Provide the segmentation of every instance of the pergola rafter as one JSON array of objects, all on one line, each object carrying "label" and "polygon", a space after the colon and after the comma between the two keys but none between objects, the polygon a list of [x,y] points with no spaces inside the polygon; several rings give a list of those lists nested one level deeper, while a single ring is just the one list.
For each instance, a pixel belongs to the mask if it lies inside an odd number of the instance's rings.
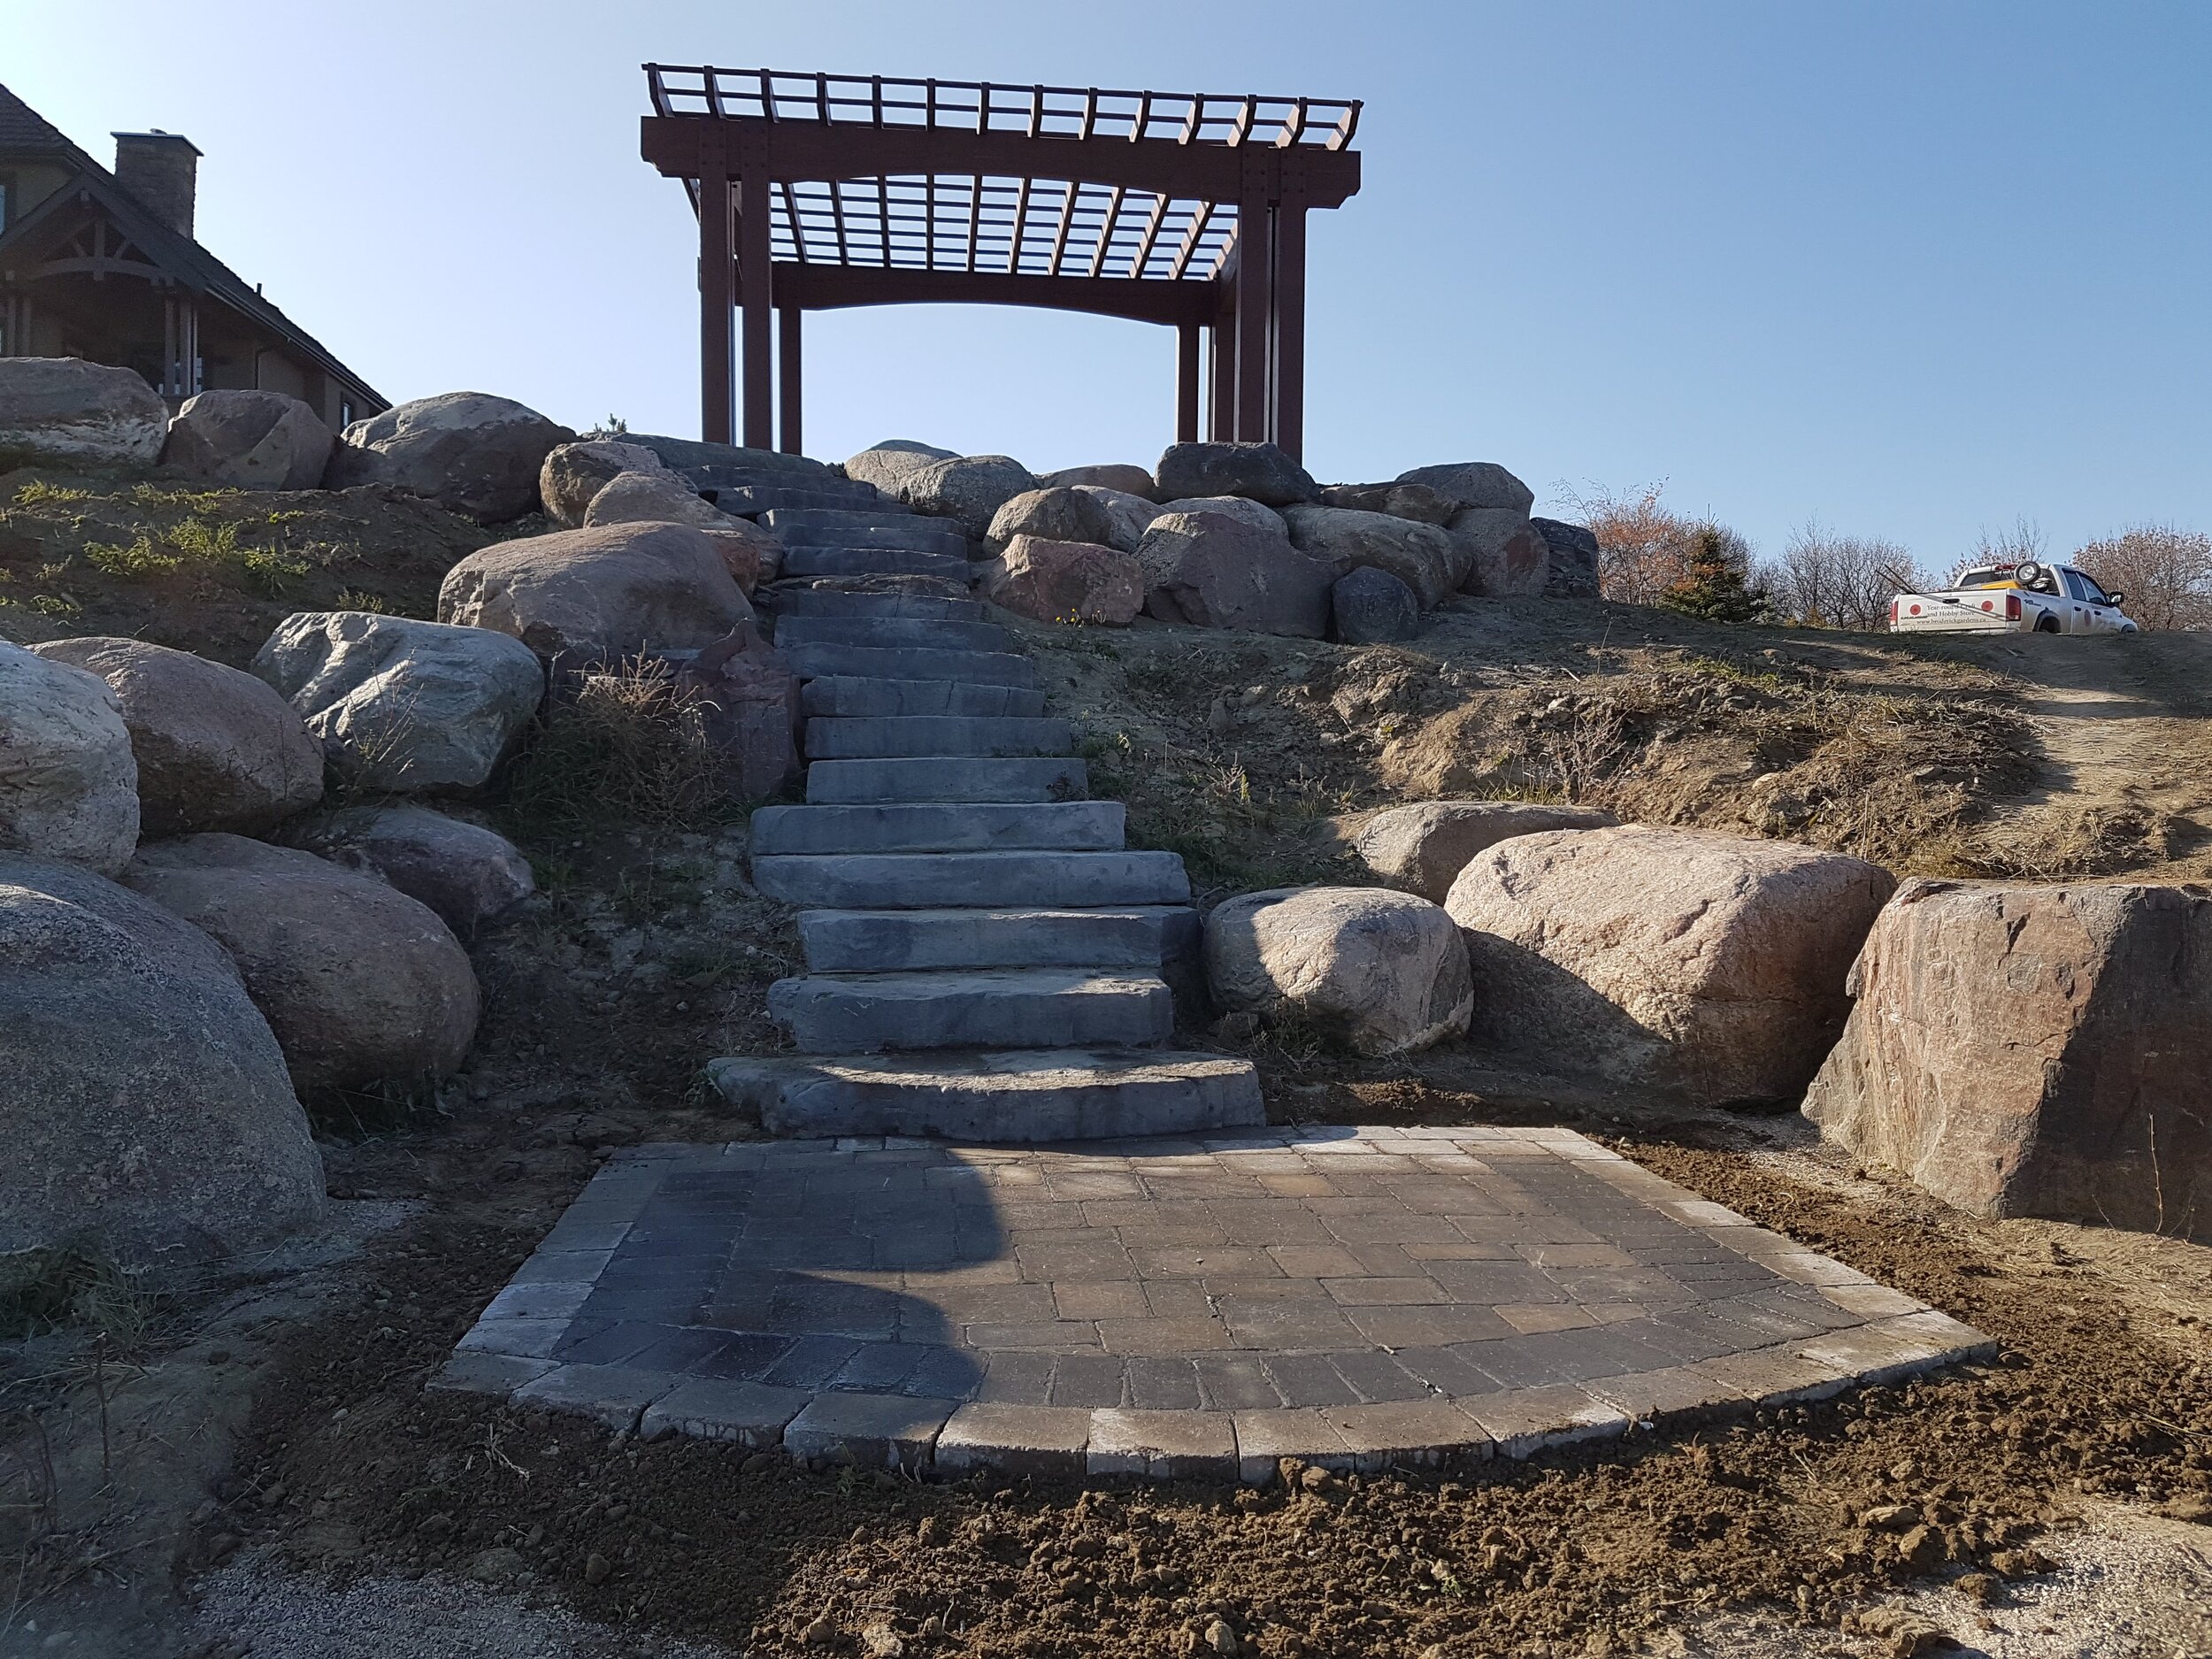
[{"label": "pergola rafter", "polygon": [[1179,329],[1178,438],[1200,435],[1201,343],[1212,342],[1210,436],[1277,442],[1295,454],[1302,442],[1303,218],[1310,208],[1338,206],[1358,188],[1357,102],[922,81],[647,65],[653,112],[642,121],[643,156],[664,174],[682,179],[700,211],[703,435],[714,442],[735,437],[733,334],[743,338],[742,441],[757,448],[771,443],[770,309],[780,314],[782,448],[800,447],[799,336],[803,311],[866,304],[949,301],[1033,305],[1158,322]]}]

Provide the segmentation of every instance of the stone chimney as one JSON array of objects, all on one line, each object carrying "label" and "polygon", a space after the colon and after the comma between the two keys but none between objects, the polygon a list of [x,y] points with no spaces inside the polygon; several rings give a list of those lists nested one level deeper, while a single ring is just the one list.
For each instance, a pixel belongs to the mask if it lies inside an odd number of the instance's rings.
[{"label": "stone chimney", "polygon": [[190,239],[193,234],[197,159],[202,153],[188,139],[157,129],[147,133],[115,133],[116,156],[113,172],[119,182],[167,227]]}]

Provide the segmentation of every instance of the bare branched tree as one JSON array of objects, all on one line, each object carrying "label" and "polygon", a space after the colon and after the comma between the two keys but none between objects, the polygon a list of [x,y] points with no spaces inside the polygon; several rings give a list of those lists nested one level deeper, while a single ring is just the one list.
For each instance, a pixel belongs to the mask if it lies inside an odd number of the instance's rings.
[{"label": "bare branched tree", "polygon": [[1633,490],[1614,491],[1593,485],[1586,491],[1559,490],[1597,538],[1600,552],[1600,592],[1604,598],[1627,603],[1654,604],[1690,580],[1701,531],[1717,534],[1726,555],[1740,572],[1749,572],[1752,549],[1742,534],[1709,518],[1679,515],[1660,503],[1664,480]]},{"label": "bare branched tree", "polygon": [[1978,534],[1975,549],[1958,568],[1981,565],[2013,565],[2028,561],[2042,561],[2045,557],[2046,538],[2038,523],[2024,516],[2018,517],[2009,529],[1993,532],[1985,527]]},{"label": "bare branched tree", "polygon": [[2073,562],[2108,590],[2124,593],[2126,611],[2146,630],[2212,629],[2212,536],[2160,524],[2131,526],[2117,536],[2089,542],[2073,555]]},{"label": "bare branched tree", "polygon": [[1780,557],[1763,565],[1758,577],[1778,614],[1801,626],[1878,632],[1887,626],[1890,601],[1896,593],[1918,589],[1925,580],[1907,548],[1880,539],[1842,535],[1810,521],[1794,532]]}]

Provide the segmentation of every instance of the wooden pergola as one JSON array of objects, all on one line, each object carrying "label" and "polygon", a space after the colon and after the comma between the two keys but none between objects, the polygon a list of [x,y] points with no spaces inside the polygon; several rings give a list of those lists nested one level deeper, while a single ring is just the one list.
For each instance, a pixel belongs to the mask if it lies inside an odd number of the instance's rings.
[{"label": "wooden pergola", "polygon": [[[646,65],[654,112],[642,119],[641,153],[662,174],[683,180],[699,212],[703,437],[733,442],[733,316],[741,316],[742,442],[797,453],[802,442],[801,321],[804,311],[899,303],[956,302],[1037,306],[1160,323],[1178,329],[1177,438],[1200,437],[1203,342],[1208,437],[1275,442],[1297,457],[1302,442],[1306,211],[1340,205],[1358,189],[1357,101],[1123,91]],[[772,337],[780,357],[780,422],[772,373]]]}]

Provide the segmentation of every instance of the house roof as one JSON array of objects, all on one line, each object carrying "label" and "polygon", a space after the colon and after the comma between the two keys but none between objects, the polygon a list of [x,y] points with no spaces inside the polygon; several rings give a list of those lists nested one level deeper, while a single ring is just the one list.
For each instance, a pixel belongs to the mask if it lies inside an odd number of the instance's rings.
[{"label": "house roof", "polygon": [[273,303],[196,240],[169,228],[153,215],[114,176],[4,87],[0,85],[0,154],[50,154],[62,157],[79,176],[0,234],[0,252],[36,235],[39,227],[63,211],[81,194],[91,196],[159,268],[195,290],[211,296],[382,407],[389,403]]}]

